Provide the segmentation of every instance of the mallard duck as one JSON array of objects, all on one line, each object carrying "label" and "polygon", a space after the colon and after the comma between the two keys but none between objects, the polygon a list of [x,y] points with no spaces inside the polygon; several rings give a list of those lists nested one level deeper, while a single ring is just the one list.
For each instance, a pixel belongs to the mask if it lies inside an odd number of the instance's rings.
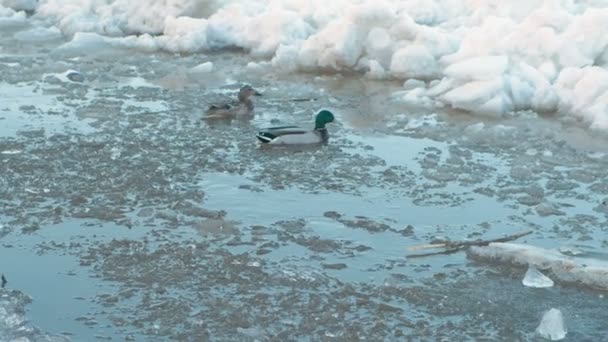
[{"label": "mallard duck", "polygon": [[334,115],[328,110],[320,110],[316,115],[314,129],[310,130],[295,126],[291,126],[271,127],[259,132],[256,136],[262,143],[269,144],[278,144],[291,145],[324,143],[328,141],[329,135],[325,125],[334,121]]},{"label": "mallard duck", "polygon": [[212,105],[207,110],[203,119],[228,119],[237,117],[250,116],[253,112],[254,106],[250,96],[261,96],[262,94],[254,89],[249,85],[245,85],[240,90],[238,94],[238,101],[234,101],[227,103]]}]

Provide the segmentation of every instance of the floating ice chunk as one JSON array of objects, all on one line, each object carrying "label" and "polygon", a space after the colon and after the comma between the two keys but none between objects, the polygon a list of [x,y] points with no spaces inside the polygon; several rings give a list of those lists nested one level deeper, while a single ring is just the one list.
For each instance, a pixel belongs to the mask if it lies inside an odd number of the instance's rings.
[{"label": "floating ice chunk", "polygon": [[563,339],[566,335],[567,331],[564,325],[563,313],[558,309],[553,308],[545,312],[539,325],[536,329],[536,333],[542,337],[549,340],[556,341]]},{"label": "floating ice chunk", "polygon": [[260,72],[265,70],[271,66],[272,66],[272,63],[270,62],[261,61],[259,62],[248,62],[246,66],[247,70],[253,71],[256,72]]},{"label": "floating ice chunk", "polygon": [[107,54],[114,49],[114,47],[109,39],[95,33],[76,33],[71,41],[61,45],[54,50],[59,53],[83,55]]},{"label": "floating ice chunk", "polygon": [[121,149],[117,147],[112,147],[110,151],[111,153],[110,157],[112,160],[116,160],[116,159],[120,158],[120,157],[122,153]]},{"label": "floating ice chunk", "polygon": [[545,270],[549,270],[553,276],[554,279],[568,283],[579,283],[593,288],[602,289],[608,289],[608,262],[600,260],[588,258],[569,257],[562,254],[555,250],[550,250],[532,246],[512,243],[491,243],[487,246],[483,247],[473,247],[468,250],[469,256],[483,260],[495,261],[521,265],[536,265]]},{"label": "floating ice chunk", "polygon": [[465,128],[465,132],[468,134],[473,134],[482,132],[486,127],[486,126],[483,122],[479,122],[474,124],[469,125]]},{"label": "floating ice chunk", "polygon": [[261,263],[257,261],[252,261],[247,263],[247,266],[252,267],[260,267],[261,265]]},{"label": "floating ice chunk", "polygon": [[438,126],[439,124],[439,120],[437,114],[428,114],[430,115],[425,115],[421,117],[416,118],[412,118],[412,119],[408,121],[405,127],[407,129],[416,129],[422,127],[429,127]]},{"label": "floating ice chunk", "polygon": [[575,248],[571,247],[560,247],[559,250],[562,254],[570,256],[575,256],[582,255],[583,253],[583,252]]},{"label": "floating ice chunk", "polygon": [[424,107],[430,109],[437,108],[442,104],[438,104],[428,97],[422,95],[424,89],[418,88],[407,92],[401,99],[404,103],[408,103],[415,106]]},{"label": "floating ice chunk", "polygon": [[3,150],[5,151],[1,151],[0,154],[12,155],[13,154],[19,154],[23,152],[22,150]]},{"label": "floating ice chunk", "polygon": [[58,39],[62,37],[60,30],[57,27],[53,26],[49,28],[40,27],[36,27],[28,30],[17,32],[14,36],[14,38],[20,41],[27,42],[41,42],[50,41]]},{"label": "floating ice chunk", "polygon": [[537,288],[541,288],[552,287],[554,284],[553,280],[546,276],[541,272],[533,265],[530,265],[528,269],[522,282],[524,286]]},{"label": "floating ice chunk", "polygon": [[262,65],[261,67],[260,63],[254,62],[248,62],[246,66],[247,69],[250,70],[258,70],[262,69]]},{"label": "floating ice chunk", "polygon": [[208,73],[212,71],[213,69],[213,63],[209,61],[200,64],[190,69],[191,72],[196,73]]},{"label": "floating ice chunk", "polygon": [[263,333],[260,328],[256,327],[243,328],[239,327],[237,328],[237,332],[246,336],[252,337],[253,338],[260,337],[264,334]]},{"label": "floating ice chunk", "polygon": [[150,82],[144,78],[140,77],[132,77],[127,80],[124,84],[124,86],[129,86],[135,88],[159,88],[159,86],[155,84]]}]

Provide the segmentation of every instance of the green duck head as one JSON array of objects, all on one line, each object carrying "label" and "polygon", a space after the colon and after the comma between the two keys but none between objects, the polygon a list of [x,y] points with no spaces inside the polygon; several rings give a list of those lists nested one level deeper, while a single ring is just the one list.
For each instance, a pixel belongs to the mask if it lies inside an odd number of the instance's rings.
[{"label": "green duck head", "polygon": [[315,129],[321,129],[325,128],[325,125],[334,121],[334,117],[333,113],[328,110],[321,110],[316,114],[315,123]]}]

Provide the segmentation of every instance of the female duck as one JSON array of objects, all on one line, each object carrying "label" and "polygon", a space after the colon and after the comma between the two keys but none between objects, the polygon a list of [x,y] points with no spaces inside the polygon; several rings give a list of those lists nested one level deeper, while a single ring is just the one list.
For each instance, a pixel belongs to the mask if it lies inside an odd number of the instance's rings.
[{"label": "female duck", "polygon": [[294,145],[311,144],[326,143],[329,138],[329,134],[325,125],[334,121],[334,114],[328,110],[320,110],[315,117],[315,124],[314,129],[310,130],[305,129],[295,126],[285,126],[268,128],[258,133],[256,136],[262,143],[277,145]]},{"label": "female duck", "polygon": [[203,119],[231,119],[231,118],[248,116],[252,114],[254,106],[250,96],[259,96],[263,95],[249,85],[245,85],[240,90],[238,94],[238,101],[234,101],[227,103],[219,104],[210,106],[208,110],[207,110]]}]

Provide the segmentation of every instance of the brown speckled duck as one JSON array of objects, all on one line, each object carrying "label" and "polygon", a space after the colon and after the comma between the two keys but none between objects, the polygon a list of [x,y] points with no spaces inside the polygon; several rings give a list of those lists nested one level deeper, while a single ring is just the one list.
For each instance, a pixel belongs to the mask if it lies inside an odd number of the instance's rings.
[{"label": "brown speckled duck", "polygon": [[261,96],[262,94],[254,89],[249,85],[245,85],[240,90],[238,94],[238,101],[234,101],[227,103],[212,105],[209,108],[206,112],[203,118],[204,120],[219,119],[228,119],[251,116],[253,113],[254,105],[251,99],[251,96]]}]

